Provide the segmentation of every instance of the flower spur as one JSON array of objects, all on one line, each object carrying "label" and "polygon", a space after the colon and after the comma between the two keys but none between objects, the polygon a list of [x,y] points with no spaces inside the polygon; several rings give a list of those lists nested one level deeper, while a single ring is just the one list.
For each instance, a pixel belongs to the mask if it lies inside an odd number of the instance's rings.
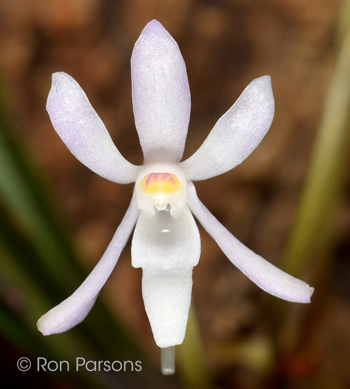
[{"label": "flower spur", "polygon": [[133,266],[142,268],[142,291],[145,307],[157,345],[162,348],[162,369],[165,374],[174,372],[174,346],[182,343],[185,334],[191,297],[193,267],[197,264],[200,256],[200,237],[193,215],[216,241],[229,260],[262,289],[275,296],[293,302],[308,303],[314,290],[307,284],[283,272],[243,245],[211,214],[198,198],[192,181],[202,180],[224,173],[241,163],[259,144],[269,129],[274,115],[274,100],[269,76],[264,76],[252,81],[234,104],[218,121],[202,145],[190,158],[181,162],[189,122],[190,108],[190,93],[185,64],[176,42],[158,21],[154,20],[146,25],[135,45],[131,59],[132,97],[135,122],[144,156],[144,166],[136,166],[130,163],[120,154],[101,120],[90,104],[84,92],[73,78],[63,72],[52,74],[52,84],[47,103],[47,110],[55,130],[76,158],[100,176],[115,182],[124,184],[135,182],[133,197],[125,215],[101,259],[80,287],[69,297],[38,320],[38,328],[45,335],[64,332],[81,322],[92,308],[99,292],[111,273],[124,247],[134,228],[131,253]]}]

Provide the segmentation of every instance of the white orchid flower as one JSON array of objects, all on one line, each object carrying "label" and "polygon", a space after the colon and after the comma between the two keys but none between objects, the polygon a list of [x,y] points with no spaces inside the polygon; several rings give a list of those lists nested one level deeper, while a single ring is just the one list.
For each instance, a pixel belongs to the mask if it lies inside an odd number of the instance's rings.
[{"label": "white orchid flower", "polygon": [[134,47],[131,60],[133,108],[136,126],[144,156],[144,166],[136,166],[127,161],[118,151],[104,125],[81,88],[73,78],[63,72],[52,74],[52,84],[47,103],[47,109],[54,127],[58,134],[77,159],[102,177],[121,184],[135,182],[134,193],[128,210],[103,256],[82,285],[69,297],[39,319],[38,328],[45,335],[64,332],[81,322],[91,309],[100,291],[114,268],[122,250],[135,227],[132,243],[132,265],[143,269],[142,290],[145,307],[156,343],[162,349],[163,373],[174,372],[174,346],[183,343],[191,297],[193,267],[197,264],[200,256],[200,235],[192,214],[215,240],[231,262],[262,289],[275,296],[292,302],[309,303],[313,290],[309,285],[283,272],[243,245],[211,214],[198,198],[192,181],[203,180],[226,172],[238,165],[258,146],[270,127],[274,114],[274,100],[269,76],[263,76],[251,82],[236,102],[218,121],[202,145],[190,158],[181,162],[190,117],[190,93],[185,64],[176,42],[158,21],[154,20],[146,25]]}]

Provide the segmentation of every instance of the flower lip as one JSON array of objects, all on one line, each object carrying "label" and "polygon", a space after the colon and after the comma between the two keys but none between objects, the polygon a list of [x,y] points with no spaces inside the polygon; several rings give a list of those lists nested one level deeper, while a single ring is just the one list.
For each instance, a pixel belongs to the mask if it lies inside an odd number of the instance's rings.
[{"label": "flower lip", "polygon": [[170,212],[173,217],[179,217],[186,203],[187,191],[187,180],[181,168],[176,163],[152,163],[145,165],[140,171],[136,183],[136,198],[139,209],[145,212],[147,216],[152,217],[155,213],[155,208],[159,211],[166,209],[167,206],[170,205]]}]

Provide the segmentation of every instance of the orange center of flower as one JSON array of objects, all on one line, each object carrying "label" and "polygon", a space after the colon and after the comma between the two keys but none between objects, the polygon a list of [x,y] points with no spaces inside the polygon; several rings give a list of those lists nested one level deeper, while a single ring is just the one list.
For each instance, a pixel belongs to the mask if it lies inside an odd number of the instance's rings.
[{"label": "orange center of flower", "polygon": [[142,188],[146,193],[151,194],[156,194],[160,193],[169,194],[177,192],[179,190],[181,183],[175,175],[168,173],[150,173],[143,178],[140,183]]}]

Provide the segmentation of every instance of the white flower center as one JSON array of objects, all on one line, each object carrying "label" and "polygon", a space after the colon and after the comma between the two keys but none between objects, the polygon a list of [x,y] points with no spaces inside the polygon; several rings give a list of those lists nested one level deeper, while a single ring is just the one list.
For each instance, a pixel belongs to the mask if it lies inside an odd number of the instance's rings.
[{"label": "white flower center", "polygon": [[150,217],[154,216],[156,208],[159,211],[165,210],[169,205],[170,209],[170,214],[174,217],[180,216],[182,211],[186,204],[187,196],[187,180],[182,170],[177,164],[171,163],[151,163],[144,166],[140,171],[135,185],[136,193],[136,198],[137,204],[140,210],[144,211],[146,215]]}]

